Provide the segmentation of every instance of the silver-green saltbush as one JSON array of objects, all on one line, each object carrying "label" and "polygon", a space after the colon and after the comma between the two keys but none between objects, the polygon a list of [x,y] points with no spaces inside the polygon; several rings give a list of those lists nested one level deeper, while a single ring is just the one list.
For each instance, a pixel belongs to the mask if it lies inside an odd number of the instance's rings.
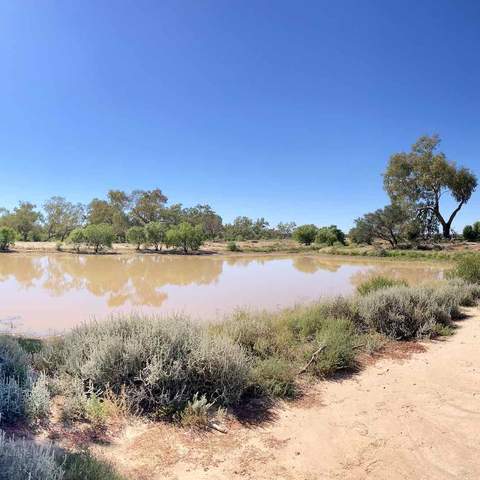
[{"label": "silver-green saltbush", "polygon": [[49,414],[50,398],[45,375],[37,375],[29,364],[29,357],[16,340],[3,335],[0,339],[0,423],[10,423],[19,419],[26,419],[33,421],[44,418]]},{"label": "silver-green saltbush", "polygon": [[123,317],[115,318],[102,322],[94,322],[78,328],[66,335],[62,343],[58,343],[45,353],[46,364],[54,359],[58,373],[70,376],[74,381],[89,385],[93,390],[102,392],[109,388],[118,394],[123,387],[130,404],[136,409],[144,412],[165,413],[180,409],[197,393],[220,405],[235,405],[249,385],[249,360],[243,349],[231,340],[219,335],[209,335],[206,330],[192,324],[185,319],[176,317],[160,319],[133,315],[127,318]]},{"label": "silver-green saltbush", "polygon": [[392,287],[392,288],[379,290],[358,299],[358,308],[359,314],[366,327],[395,339],[409,339],[432,335],[435,331],[435,325],[449,325],[453,315],[459,313],[459,300],[452,295],[445,299],[433,288]]},{"label": "silver-green saltbush", "polygon": [[48,445],[38,445],[26,440],[18,440],[6,437],[4,432],[0,430],[0,480],[62,480],[64,474],[63,470],[55,460],[54,449]]}]

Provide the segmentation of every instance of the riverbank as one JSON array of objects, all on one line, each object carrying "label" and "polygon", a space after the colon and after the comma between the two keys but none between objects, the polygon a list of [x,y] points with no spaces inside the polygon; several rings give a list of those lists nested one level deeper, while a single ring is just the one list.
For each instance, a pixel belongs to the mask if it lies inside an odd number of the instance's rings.
[{"label": "riverbank", "polygon": [[444,340],[404,344],[387,351],[354,376],[319,383],[310,387],[301,401],[280,403],[256,424],[232,419],[225,434],[214,430],[198,433],[177,429],[171,425],[134,422],[107,445],[96,445],[92,448],[98,456],[112,461],[127,477],[145,480],[208,480],[254,479],[259,480],[281,479],[356,480],[401,480],[405,479],[446,480],[459,479],[474,480],[480,477],[480,444],[477,439],[480,428],[479,382],[480,362],[480,312],[478,308],[465,309],[469,317],[458,322],[455,335]]},{"label": "riverbank", "polygon": [[[206,242],[198,252],[193,252],[188,255],[224,255],[237,257],[262,254],[312,254],[330,256],[361,257],[370,257],[390,259],[411,260],[452,261],[466,254],[475,253],[480,253],[480,243],[468,242],[449,243],[432,246],[430,250],[408,249],[393,249],[367,245],[358,246],[354,245],[328,247],[313,244],[309,246],[302,245],[292,239],[279,240],[240,241],[235,243],[236,251],[230,251],[228,242]],[[67,253],[78,254],[79,252],[70,245],[57,242],[24,242],[18,241],[11,249],[10,253],[40,254],[45,253]],[[134,254],[171,255],[185,255],[173,249],[163,249],[158,252],[153,249],[146,249],[138,250],[132,245],[124,243],[114,243],[111,249],[106,250],[101,254],[130,255]],[[91,250],[83,248],[80,253],[89,254],[94,254]]]},{"label": "riverbank", "polygon": [[[268,427],[284,408],[303,408],[320,384],[356,377],[378,359],[378,354],[395,354],[418,350],[419,340],[447,337],[455,333],[465,311],[461,307],[476,304],[480,296],[480,287],[457,279],[419,287],[407,287],[401,281],[378,277],[363,283],[356,296],[349,298],[342,297],[274,312],[240,312],[220,323],[196,325],[181,317],[152,318],[133,314],[84,325],[61,337],[31,343],[22,338],[0,337],[4,376],[0,383],[1,393],[2,426],[10,433],[31,435],[32,428],[38,443],[50,439],[65,451],[121,445],[139,432],[148,432],[146,440],[127,448],[136,453],[129,466],[100,449],[97,454],[101,461],[106,456],[126,478],[165,479],[165,472],[173,465],[189,478],[192,459],[204,458],[193,467],[196,475],[201,464],[205,472],[221,463],[217,450],[206,452],[215,442],[215,438],[205,443],[205,436],[216,430],[231,440],[231,454],[240,456],[234,471],[225,471],[226,475],[242,474],[248,478],[262,478],[261,465],[268,465],[267,474],[279,478],[275,458],[257,453],[247,437],[243,439],[250,448],[245,452],[228,433],[237,430],[243,435],[257,427]],[[151,431],[162,432],[175,442],[170,448],[159,440],[152,443]],[[182,455],[176,453],[187,448],[182,439],[192,445],[191,456],[182,472]],[[249,455],[254,465],[258,459],[259,475],[251,475]],[[278,441],[272,437],[263,443],[270,449]],[[52,468],[63,469],[61,460],[52,460]],[[25,449],[25,444],[10,447],[15,458],[15,449]],[[172,455],[167,466],[162,463],[165,454]],[[70,477],[97,480],[103,476]],[[27,454],[28,461],[35,462],[36,454]],[[287,444],[289,439],[279,439],[279,445]],[[229,446],[220,443],[217,448],[224,450]],[[172,469],[170,479],[178,473]],[[257,436],[252,442],[264,441]]]}]

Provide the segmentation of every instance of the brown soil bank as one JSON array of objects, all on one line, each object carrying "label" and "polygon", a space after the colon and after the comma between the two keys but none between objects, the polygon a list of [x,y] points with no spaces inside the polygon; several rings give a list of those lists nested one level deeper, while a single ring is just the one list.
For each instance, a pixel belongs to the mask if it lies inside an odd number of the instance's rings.
[{"label": "brown soil bank", "polygon": [[214,480],[249,479],[261,480],[284,479],[306,480],[323,479],[441,480],[454,479],[471,480],[480,478],[480,314],[478,309],[470,309],[471,317],[459,323],[457,334],[447,340],[425,343],[426,350],[406,357],[397,355],[384,358],[354,377],[340,381],[321,382],[304,400],[281,405],[273,413],[271,419],[255,425],[233,423],[226,434],[215,431],[201,434],[177,430],[170,426],[141,424],[127,429],[124,435],[113,444],[98,448],[102,454],[114,462],[129,478],[142,479]]}]

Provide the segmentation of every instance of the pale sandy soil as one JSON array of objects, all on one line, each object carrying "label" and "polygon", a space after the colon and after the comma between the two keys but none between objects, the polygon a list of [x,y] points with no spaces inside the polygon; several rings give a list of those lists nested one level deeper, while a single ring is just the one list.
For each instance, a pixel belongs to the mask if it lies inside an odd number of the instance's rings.
[{"label": "pale sandy soil", "polygon": [[390,356],[364,368],[359,374],[343,380],[322,382],[302,400],[280,405],[262,422],[255,424],[231,422],[227,434],[218,432],[196,433],[163,424],[139,424],[127,428],[122,436],[109,445],[95,447],[96,452],[112,461],[131,479],[227,480],[238,479],[271,480],[275,479],[302,480],[326,479],[439,480],[455,479],[472,480],[480,478],[480,311],[470,309],[471,317],[459,323],[457,334],[447,340],[427,343],[415,353],[405,356]]}]

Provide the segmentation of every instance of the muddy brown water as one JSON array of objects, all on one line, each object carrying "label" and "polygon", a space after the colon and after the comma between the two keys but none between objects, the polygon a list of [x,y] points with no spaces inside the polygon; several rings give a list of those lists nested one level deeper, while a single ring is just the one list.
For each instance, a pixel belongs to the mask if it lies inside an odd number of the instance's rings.
[{"label": "muddy brown water", "polygon": [[184,313],[199,321],[220,318],[237,308],[274,309],[338,294],[351,294],[360,282],[371,275],[380,274],[403,279],[412,284],[441,278],[445,265],[439,263],[382,261],[377,259],[350,259],[310,255],[208,256],[144,255],[91,255],[53,254],[47,255],[5,254],[0,256],[0,330],[43,335],[63,332],[91,318],[104,318],[111,314],[138,311],[148,314]]}]

